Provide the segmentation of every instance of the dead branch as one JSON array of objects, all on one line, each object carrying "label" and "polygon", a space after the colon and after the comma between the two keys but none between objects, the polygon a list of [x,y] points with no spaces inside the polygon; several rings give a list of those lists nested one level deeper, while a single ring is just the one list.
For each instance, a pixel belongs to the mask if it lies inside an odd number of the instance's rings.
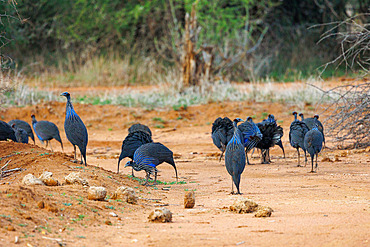
[{"label": "dead branch", "polygon": [[7,170],[4,170],[9,164],[11,161],[12,160],[8,160],[4,166],[0,168],[0,179],[2,179],[4,177],[10,176],[12,172],[19,171],[23,170],[20,168],[15,168]]},{"label": "dead branch", "polygon": [[[357,148],[370,146],[370,83],[368,78],[370,63],[370,31],[369,27],[370,23],[362,23],[358,20],[363,16],[370,16],[370,13],[358,15],[341,22],[328,23],[324,25],[333,25],[333,27],[323,34],[319,42],[323,41],[334,36],[340,40],[340,55],[333,60],[323,65],[322,75],[329,65],[336,64],[336,68],[341,65],[345,65],[349,70],[356,70],[356,66],[362,70],[362,75],[358,75],[358,79],[349,83],[326,90],[315,87],[324,93],[322,97],[330,97],[332,103],[323,109],[322,113],[328,113],[329,117],[325,121],[327,133],[342,148]],[[333,31],[340,28],[348,31],[340,32],[333,33]]]}]

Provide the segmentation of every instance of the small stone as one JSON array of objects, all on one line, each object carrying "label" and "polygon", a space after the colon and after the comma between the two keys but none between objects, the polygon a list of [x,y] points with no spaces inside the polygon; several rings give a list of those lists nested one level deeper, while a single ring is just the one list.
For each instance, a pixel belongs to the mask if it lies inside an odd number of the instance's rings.
[{"label": "small stone", "polygon": [[257,209],[258,205],[258,204],[253,201],[249,199],[246,199],[242,198],[235,201],[234,202],[232,206],[230,206],[230,210],[239,213],[251,213],[255,211]]},{"label": "small stone", "polygon": [[117,189],[114,194],[112,198],[115,199],[121,199],[125,202],[132,204],[137,204],[137,197],[135,191],[130,187],[122,186],[118,188]]},{"label": "small stone", "polygon": [[23,177],[22,184],[27,185],[45,185],[41,180],[37,178],[32,174],[27,174],[24,178]]},{"label": "small stone", "polygon": [[15,230],[14,226],[10,225],[7,227],[8,232],[9,231],[15,231]]},{"label": "small stone", "polygon": [[43,201],[39,201],[37,204],[38,208],[42,209],[46,206],[45,205]]},{"label": "small stone", "polygon": [[107,194],[107,192],[105,188],[103,187],[95,187],[93,186],[88,189],[88,199],[91,200],[97,200],[101,201],[104,200]]},{"label": "small stone", "polygon": [[46,204],[45,207],[45,209],[51,212],[57,213],[58,211],[58,209],[55,204]]},{"label": "small stone", "polygon": [[107,225],[112,225],[112,222],[110,220],[106,220],[104,223]]},{"label": "small stone", "polygon": [[18,244],[19,242],[19,236],[15,236],[15,242],[13,243]]},{"label": "small stone", "polygon": [[187,192],[185,193],[184,202],[184,207],[187,208],[193,208],[195,205],[195,195],[194,191],[189,191],[191,192]]},{"label": "small stone", "polygon": [[257,217],[270,217],[273,211],[272,208],[271,208],[267,206],[259,206],[257,209],[257,210],[254,216]]},{"label": "small stone", "polygon": [[113,217],[118,217],[118,215],[116,213],[112,212],[110,212],[109,215]]},{"label": "small stone", "polygon": [[50,173],[52,172],[44,171],[39,178],[45,185],[50,186],[58,186],[59,184],[59,182],[51,176],[54,174]]},{"label": "small stone", "polygon": [[172,220],[172,213],[167,209],[163,207],[164,208],[159,208],[153,209],[155,210],[151,212],[148,218],[150,220],[148,221],[164,223],[167,222],[171,222]]},{"label": "small stone", "polygon": [[73,184],[88,185],[88,183],[84,178],[83,180],[80,176],[80,172],[74,172],[70,173],[67,177],[66,175],[65,180],[66,184]]}]

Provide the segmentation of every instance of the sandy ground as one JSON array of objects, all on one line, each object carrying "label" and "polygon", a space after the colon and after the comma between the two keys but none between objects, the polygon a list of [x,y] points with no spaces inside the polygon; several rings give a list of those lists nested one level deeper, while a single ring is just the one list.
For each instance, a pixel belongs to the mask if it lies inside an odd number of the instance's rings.
[{"label": "sandy ground", "polygon": [[[319,155],[319,168],[317,173],[309,173],[311,167],[297,167],[296,151],[287,143],[292,110],[303,111],[309,116],[314,114],[309,106],[299,110],[290,105],[243,102],[236,102],[193,106],[186,109],[153,111],[115,106],[99,106],[75,104],[75,109],[87,126],[89,134],[87,167],[70,162],[73,148],[66,138],[63,126],[66,104],[53,102],[33,107],[2,109],[0,116],[5,122],[17,118],[31,122],[30,114],[35,114],[37,119],[53,121],[59,127],[65,148],[63,154],[59,143],[53,140],[54,154],[49,149],[45,150],[37,139],[36,145],[0,142],[0,167],[10,160],[9,168],[22,167],[22,171],[0,180],[0,246],[206,246],[370,246],[370,196],[369,181],[370,149],[354,150],[337,150],[329,140],[326,149]],[[259,153],[255,152],[251,161],[254,165],[246,166],[241,181],[241,195],[231,195],[231,179],[226,170],[223,162],[217,161],[220,153],[211,140],[211,124],[217,116],[242,117],[257,115],[256,122],[261,120],[263,112],[272,113],[278,118],[285,131],[283,141],[286,152],[286,160],[277,146],[271,150],[273,164],[260,164]],[[127,134],[127,128],[136,121],[146,124],[152,129],[154,141],[162,142],[174,152],[181,183],[144,187],[128,176],[132,170],[123,167],[128,158],[122,161],[119,174],[117,174],[117,162],[122,141]],[[78,171],[92,185],[107,187],[109,197],[103,202],[87,200],[87,188],[80,185],[65,185],[54,187],[39,186],[33,187],[20,185],[22,179],[28,172],[38,176],[44,171],[52,171],[54,177],[63,183],[64,177],[73,171]],[[262,205],[270,206],[274,211],[269,218],[256,218],[253,214],[236,214],[228,209],[237,198],[249,198]],[[136,206],[110,198],[118,186],[131,186],[140,198]],[[165,205],[173,214],[173,223],[148,223],[148,215],[154,208]],[[170,183],[175,181],[173,167],[163,164],[158,167],[160,171],[159,180]],[[196,203],[194,209],[184,209],[183,202],[184,194],[191,190],[195,191]],[[144,178],[144,172],[138,172],[137,177]],[[111,212],[117,213],[118,217],[109,216]],[[45,204],[44,208],[39,207],[41,201]],[[20,241],[15,244],[16,236]]]}]

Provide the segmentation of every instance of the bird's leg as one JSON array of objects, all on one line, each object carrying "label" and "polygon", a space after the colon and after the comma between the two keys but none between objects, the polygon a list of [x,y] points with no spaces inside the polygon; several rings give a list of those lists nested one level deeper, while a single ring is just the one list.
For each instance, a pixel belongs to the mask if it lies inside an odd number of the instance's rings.
[{"label": "bird's leg", "polygon": [[298,163],[297,167],[301,167],[300,162],[300,157],[299,148],[297,148],[298,156]]},{"label": "bird's leg", "polygon": [[144,184],[141,185],[146,185],[144,186],[148,185],[149,174],[147,171],[146,176],[146,180]]},{"label": "bird's leg", "polygon": [[250,165],[252,164],[250,163],[248,157],[247,150],[246,148],[245,152],[247,160],[247,164]]},{"label": "bird's leg", "polygon": [[314,162],[314,156],[311,156],[311,161],[312,165],[311,172],[312,173],[316,172],[313,170]]},{"label": "bird's leg", "polygon": [[132,177],[135,177],[134,173],[134,169],[132,167]]},{"label": "bird's leg", "polygon": [[231,194],[234,194],[233,183],[233,179],[231,177],[232,186],[232,190]]},{"label": "bird's leg", "polygon": [[305,150],[304,149],[305,159],[305,168],[307,164],[307,155]]},{"label": "bird's leg", "polygon": [[157,185],[157,171],[155,171],[155,177],[153,185]]},{"label": "bird's leg", "polygon": [[76,147],[74,144],[74,160],[72,160],[73,163],[77,163],[76,151]]},{"label": "bird's leg", "polygon": [[48,146],[49,141],[47,139],[45,148],[49,147]]},{"label": "bird's leg", "polygon": [[268,156],[268,162],[271,163],[272,162],[270,157],[269,150],[270,149],[267,150]]},{"label": "bird's leg", "polygon": [[80,164],[83,164],[83,157],[82,152],[80,152],[81,158]]},{"label": "bird's leg", "polygon": [[316,153],[316,160],[315,171],[317,171],[318,167],[318,162],[317,161],[318,157],[318,153]]},{"label": "bird's leg", "polygon": [[49,140],[50,144],[50,146],[52,153],[53,151],[53,149],[50,141]]},{"label": "bird's leg", "polygon": [[219,161],[220,163],[223,156],[224,152],[223,150],[220,156]]}]

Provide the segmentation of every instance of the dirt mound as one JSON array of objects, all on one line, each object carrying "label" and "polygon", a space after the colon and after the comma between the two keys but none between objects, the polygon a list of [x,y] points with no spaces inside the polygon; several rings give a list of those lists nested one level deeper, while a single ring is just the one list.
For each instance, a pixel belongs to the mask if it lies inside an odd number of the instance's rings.
[{"label": "dirt mound", "polygon": [[[26,236],[25,232],[46,235],[51,233],[62,232],[71,227],[67,225],[73,224],[74,228],[79,227],[103,224],[107,221],[110,212],[125,209],[133,209],[139,212],[145,208],[142,202],[137,206],[118,200],[112,200],[110,199],[117,188],[121,186],[128,186],[133,187],[137,185],[133,180],[129,179],[126,175],[122,175],[111,172],[98,167],[78,165],[70,161],[73,158],[63,153],[51,153],[47,150],[31,144],[25,144],[10,142],[0,142],[0,164],[2,167],[5,163],[9,163],[7,169],[21,168],[22,170],[0,180],[1,184],[0,198],[0,206],[1,210],[0,219],[0,227],[6,231],[11,231],[18,236],[22,237]],[[92,201],[87,199],[88,186],[63,184],[60,186],[25,186],[21,184],[23,177],[28,174],[32,174],[38,177],[45,171],[49,171],[53,173],[53,177],[60,181],[64,181],[64,177],[72,172],[79,171],[82,177],[87,179],[92,186],[105,186],[109,192],[106,200],[101,202]],[[119,216],[113,219],[109,219],[111,223],[121,219]]]}]

